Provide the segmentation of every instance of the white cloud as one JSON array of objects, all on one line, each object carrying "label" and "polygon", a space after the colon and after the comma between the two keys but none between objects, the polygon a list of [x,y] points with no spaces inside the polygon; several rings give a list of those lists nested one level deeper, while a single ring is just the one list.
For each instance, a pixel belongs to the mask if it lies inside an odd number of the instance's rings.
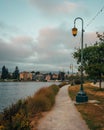
[{"label": "white cloud", "polygon": [[68,12],[68,14],[72,12],[77,10],[79,7],[79,5],[73,2],[69,2],[68,0],[51,0],[53,1],[45,0],[29,0],[32,4],[33,5],[37,8],[43,13],[47,15],[51,15],[49,14],[54,15],[60,15],[65,14],[65,16]]},{"label": "white cloud", "polygon": [[87,43],[89,45],[93,44],[97,41],[98,41],[96,34],[96,32],[86,32],[84,36],[84,39],[85,43],[84,41],[85,45]]}]

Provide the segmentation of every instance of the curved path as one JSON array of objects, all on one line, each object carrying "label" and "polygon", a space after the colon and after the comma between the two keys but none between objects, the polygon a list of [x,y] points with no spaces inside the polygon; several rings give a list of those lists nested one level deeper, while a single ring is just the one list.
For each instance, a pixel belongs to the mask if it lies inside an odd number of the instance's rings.
[{"label": "curved path", "polygon": [[59,92],[57,96],[56,97],[56,101],[55,105],[51,111],[44,117],[40,120],[39,124],[37,129],[40,130],[89,130],[88,127],[85,122],[82,118],[80,114],[77,110],[70,98],[68,94],[68,86],[70,85],[65,85],[67,86],[62,87]]}]

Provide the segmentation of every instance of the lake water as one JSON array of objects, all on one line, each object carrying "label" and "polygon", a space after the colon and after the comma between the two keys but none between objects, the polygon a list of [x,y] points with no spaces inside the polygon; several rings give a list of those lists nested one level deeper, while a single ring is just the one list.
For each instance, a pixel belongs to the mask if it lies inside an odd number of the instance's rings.
[{"label": "lake water", "polygon": [[47,87],[51,85],[52,84],[54,84],[54,82],[0,82],[0,112],[2,112],[4,108],[8,107],[9,106],[13,103],[14,103],[20,99],[27,98],[25,97],[31,96],[40,88],[47,86]]}]

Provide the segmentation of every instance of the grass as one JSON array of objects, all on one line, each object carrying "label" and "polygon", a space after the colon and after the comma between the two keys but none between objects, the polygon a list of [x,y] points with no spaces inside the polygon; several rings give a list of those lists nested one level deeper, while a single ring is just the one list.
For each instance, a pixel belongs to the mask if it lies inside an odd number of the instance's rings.
[{"label": "grass", "polygon": [[52,85],[49,87],[45,87],[38,90],[40,91],[37,91],[35,95],[33,97],[29,97],[27,101],[28,101],[28,110],[30,110],[31,114],[35,114],[35,113],[43,111],[47,111],[51,109],[55,102],[55,96],[59,90],[59,87],[56,85]]},{"label": "grass", "polygon": [[36,94],[31,97],[28,97],[28,98],[24,100],[20,100],[16,103],[11,105],[10,107],[5,109],[3,113],[0,114],[0,130],[30,130],[32,126],[31,125],[31,121],[33,117],[36,118],[40,118],[41,116],[41,114],[40,113],[45,111],[49,111],[53,106],[55,102],[55,97],[57,93],[59,90],[59,86],[58,86],[54,84],[55,85],[52,85],[48,87],[44,87],[40,89],[36,92]]},{"label": "grass", "polygon": [[[88,125],[90,129],[91,130],[104,130],[104,89],[100,90],[99,89],[98,87],[95,87],[89,83],[85,83],[87,84],[84,84],[84,90],[87,94],[90,102],[90,100],[92,100],[99,101],[97,102],[89,103],[91,102],[81,104],[77,104],[76,106],[78,110],[82,115],[84,119]],[[69,89],[69,95],[71,96],[72,100],[75,100],[76,98],[77,92],[79,91],[79,87],[81,86],[77,85],[75,86],[70,86]]]}]

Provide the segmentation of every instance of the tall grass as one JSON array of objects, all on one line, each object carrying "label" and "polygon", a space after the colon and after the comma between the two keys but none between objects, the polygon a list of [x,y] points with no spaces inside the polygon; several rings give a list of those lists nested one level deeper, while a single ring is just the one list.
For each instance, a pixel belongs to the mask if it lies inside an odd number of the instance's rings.
[{"label": "tall grass", "polygon": [[38,113],[36,112],[46,111],[50,110],[53,105],[54,105],[55,101],[55,96],[57,93],[59,89],[59,87],[55,85],[53,85],[49,87],[47,88],[48,87],[41,88],[31,99],[29,96],[28,101],[28,110],[30,110],[30,113],[33,114]]},{"label": "tall grass", "polygon": [[37,113],[38,113],[50,110],[54,104],[55,102],[55,97],[57,93],[59,90],[59,86],[55,85],[52,85],[48,87],[44,87],[40,89],[36,92],[36,94],[31,97],[28,97],[28,98],[24,100],[20,100],[15,104],[14,104],[8,108],[7,107],[1,115],[0,113],[0,130],[29,130],[31,129],[30,124],[30,118],[33,116],[37,115]]},{"label": "tall grass", "polygon": [[60,84],[59,85],[60,88],[63,87],[63,86],[69,84],[67,82],[63,82]]}]

